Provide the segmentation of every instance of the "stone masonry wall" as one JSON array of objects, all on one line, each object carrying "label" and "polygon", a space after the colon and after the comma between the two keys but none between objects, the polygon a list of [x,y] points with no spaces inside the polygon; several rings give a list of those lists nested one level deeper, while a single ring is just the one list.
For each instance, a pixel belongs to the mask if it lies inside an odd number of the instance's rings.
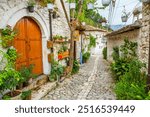
[{"label": "stone masonry wall", "polygon": [[[118,47],[122,45],[124,43],[124,39],[127,38],[131,41],[137,41],[137,43],[139,39],[140,41],[140,29],[137,29],[132,31],[126,32],[112,36],[108,36],[107,39],[107,57],[109,61],[112,61],[112,57],[113,47],[119,46]],[[138,49],[139,51],[139,48]]]},{"label": "stone masonry wall", "polygon": [[139,56],[140,60],[141,60],[147,64],[147,68],[148,66],[148,62],[149,50],[149,46],[150,32],[150,4],[143,4],[143,12],[142,16],[143,14],[142,25],[142,29],[141,38],[139,42],[139,47],[140,45],[139,50]]}]

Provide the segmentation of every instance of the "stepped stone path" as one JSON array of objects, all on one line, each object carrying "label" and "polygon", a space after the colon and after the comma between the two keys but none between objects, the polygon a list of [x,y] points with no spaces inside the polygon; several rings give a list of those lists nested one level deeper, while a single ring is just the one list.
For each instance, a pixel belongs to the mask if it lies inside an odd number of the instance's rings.
[{"label": "stepped stone path", "polygon": [[66,80],[59,86],[55,89],[50,92],[44,97],[41,99],[46,100],[115,100],[116,98],[115,94],[113,91],[114,86],[114,82],[111,76],[108,63],[99,56],[101,55],[96,55],[92,56],[88,62],[88,63],[81,65],[80,72],[75,75],[72,76],[71,79]]}]

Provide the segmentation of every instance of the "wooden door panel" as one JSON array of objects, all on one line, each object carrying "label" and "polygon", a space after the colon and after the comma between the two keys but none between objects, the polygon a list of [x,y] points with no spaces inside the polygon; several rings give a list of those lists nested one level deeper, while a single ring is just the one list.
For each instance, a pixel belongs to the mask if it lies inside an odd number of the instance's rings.
[{"label": "wooden door panel", "polygon": [[43,57],[40,55],[42,55],[41,51],[42,53],[41,46],[41,42],[39,41],[30,41],[30,45],[29,58],[34,58],[32,59],[39,57]]},{"label": "wooden door panel", "polygon": [[41,32],[39,27],[36,22],[31,19],[32,18],[24,17],[26,18],[22,18],[16,25],[14,29],[15,30],[17,30],[18,34],[14,42],[14,47],[16,48],[19,55],[19,58],[17,59],[16,66],[17,69],[21,67],[23,65],[24,67],[24,65],[28,67],[30,64],[34,64],[35,65],[33,69],[33,73],[37,73],[35,74],[39,75],[43,73],[42,56],[42,47]]},{"label": "wooden door panel", "polygon": [[14,29],[17,33],[17,40],[25,40],[26,36],[25,32],[26,34],[25,27],[25,20],[23,19],[19,21],[16,25]]},{"label": "wooden door panel", "polygon": [[28,36],[29,39],[30,37],[30,40],[37,40],[41,41],[41,34],[40,29],[37,25],[36,23],[31,20],[28,20],[27,27],[29,30],[27,30]]},{"label": "wooden door panel", "polygon": [[16,49],[18,54],[18,58],[16,62],[18,63],[25,62],[26,60],[26,63],[28,58],[27,57],[26,47],[26,43],[25,40],[17,40],[16,42],[15,40],[14,46]]},{"label": "wooden door panel", "polygon": [[34,65],[34,68],[37,68],[35,69],[33,69],[33,73],[36,74],[42,74],[42,70],[41,63],[42,62],[40,58],[35,59],[31,60],[30,59],[29,64]]}]

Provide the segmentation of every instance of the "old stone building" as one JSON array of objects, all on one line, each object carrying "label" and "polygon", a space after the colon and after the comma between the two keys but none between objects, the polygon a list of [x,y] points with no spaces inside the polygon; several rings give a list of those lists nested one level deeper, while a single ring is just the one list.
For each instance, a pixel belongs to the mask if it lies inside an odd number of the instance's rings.
[{"label": "old stone building", "polygon": [[[47,42],[50,38],[49,23],[49,15],[47,7],[43,7],[37,3],[35,6],[35,10],[34,13],[30,13],[27,8],[27,0],[0,0],[0,29],[4,28],[8,25],[12,27],[13,28],[17,28],[19,32],[19,35],[22,35],[22,37],[17,37],[20,38],[25,38],[27,37],[23,37],[24,34],[26,30],[29,31],[25,34],[31,39],[29,44],[25,44],[25,41],[18,41],[17,44],[20,45],[18,51],[22,51],[23,55],[27,53],[27,51],[24,51],[27,45],[28,46],[29,45],[32,53],[30,53],[31,57],[31,58],[27,57],[26,55],[24,56],[26,60],[31,59],[33,60],[29,61],[34,64],[35,64],[35,70],[36,68],[38,74],[49,74],[50,72],[50,64],[49,64],[47,55],[51,52],[50,51],[47,47]],[[70,38],[70,31],[60,0],[56,0],[55,4],[58,9],[57,13],[59,17],[52,19],[52,29],[53,35],[57,35],[58,34],[64,36],[68,36],[66,37]],[[66,2],[65,5],[69,16],[69,6]],[[32,40],[32,38],[36,37],[37,35],[38,41],[36,41]],[[34,61],[32,58],[32,54],[35,57],[39,58]],[[22,64],[26,64],[25,62]]]},{"label": "old stone building", "polygon": [[148,67],[149,55],[149,48],[150,34],[150,3],[144,3],[143,6],[143,10],[142,14],[143,12],[142,16],[143,14],[142,23],[141,34],[141,38],[139,42],[139,56],[140,60],[141,60],[147,64],[147,68]]},{"label": "old stone building", "polygon": [[111,33],[106,35],[107,39],[108,55],[107,53],[108,57],[108,60],[112,61],[112,56],[111,58],[113,47],[118,46],[120,46],[123,42],[124,38],[126,38],[126,36],[129,40],[138,42],[138,56],[141,61],[145,63],[146,63],[146,67],[148,68],[149,55],[149,48],[150,32],[150,4],[148,3],[143,3],[142,16],[142,18],[141,23],[139,23],[135,22],[134,24],[127,26],[117,31],[115,31]]},{"label": "old stone building", "polygon": [[107,41],[107,59],[110,61],[112,61],[112,55],[113,49],[114,47],[118,47],[120,46],[124,43],[124,39],[126,39],[126,38],[130,40],[131,41],[139,42],[139,41],[141,38],[141,22],[139,21],[140,22],[135,22],[135,23],[122,28],[118,30],[113,32],[106,35]]},{"label": "old stone building", "polygon": [[96,38],[96,47],[91,48],[91,53],[92,55],[97,54],[101,54],[102,52],[103,47],[105,47],[106,43],[103,41],[104,37],[105,34],[106,36],[107,31],[103,29],[97,28],[96,28],[92,26],[87,25],[86,27],[85,25],[85,30],[80,33],[80,38],[78,42],[77,40],[76,46],[77,44],[76,49],[76,56],[77,60],[80,60],[81,58],[81,50],[85,49],[84,50],[86,53],[88,50],[88,44],[90,43],[89,36],[91,35]]}]

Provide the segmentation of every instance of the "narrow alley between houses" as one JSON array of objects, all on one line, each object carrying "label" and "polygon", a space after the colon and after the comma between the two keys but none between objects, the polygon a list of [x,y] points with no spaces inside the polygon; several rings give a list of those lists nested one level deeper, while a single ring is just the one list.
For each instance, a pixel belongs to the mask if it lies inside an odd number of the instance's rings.
[{"label": "narrow alley between houses", "polygon": [[110,73],[108,63],[99,55],[98,55],[91,56],[91,57],[87,64],[81,65],[81,67],[79,73],[76,73],[78,74],[72,76],[71,78],[67,79],[55,89],[49,92],[43,99],[44,100],[77,100],[112,100],[116,99],[115,95],[113,91],[114,83]]}]

